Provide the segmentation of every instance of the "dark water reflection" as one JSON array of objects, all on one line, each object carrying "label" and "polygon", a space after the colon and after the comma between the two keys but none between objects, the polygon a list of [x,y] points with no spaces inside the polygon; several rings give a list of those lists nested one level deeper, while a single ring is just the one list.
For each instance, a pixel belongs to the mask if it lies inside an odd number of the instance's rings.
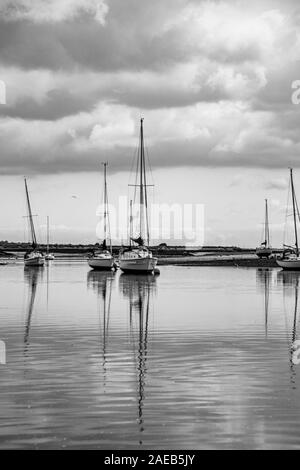
[{"label": "dark water reflection", "polygon": [[21,265],[3,266],[0,271],[0,340],[6,342],[6,364],[0,364],[0,448],[87,448],[118,449],[155,448],[159,449],[222,448],[300,448],[300,395],[299,294],[300,274],[275,270],[162,267],[160,277],[88,271],[86,263],[55,262],[42,269],[25,268]]}]

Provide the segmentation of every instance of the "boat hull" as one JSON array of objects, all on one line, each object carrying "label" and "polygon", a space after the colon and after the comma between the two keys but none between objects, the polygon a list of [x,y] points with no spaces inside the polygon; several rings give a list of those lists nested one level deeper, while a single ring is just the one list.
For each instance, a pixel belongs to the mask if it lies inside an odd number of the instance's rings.
[{"label": "boat hull", "polygon": [[300,258],[298,261],[298,259],[296,260],[276,260],[277,264],[283,269],[286,270],[297,271],[295,270],[300,271]]},{"label": "boat hull", "polygon": [[121,270],[126,273],[149,273],[153,272],[156,266],[157,262],[157,258],[149,257],[144,257],[146,258],[130,259],[120,259],[119,261],[119,265]]},{"label": "boat hull", "polygon": [[34,257],[26,259],[24,261],[25,266],[33,266],[37,267],[38,266],[43,266],[45,261],[44,257]]},{"label": "boat hull", "polygon": [[114,258],[91,258],[87,260],[90,267],[96,270],[111,270],[114,266]]},{"label": "boat hull", "polygon": [[272,254],[272,250],[269,248],[257,248],[256,251],[256,255],[260,258],[269,258]]}]

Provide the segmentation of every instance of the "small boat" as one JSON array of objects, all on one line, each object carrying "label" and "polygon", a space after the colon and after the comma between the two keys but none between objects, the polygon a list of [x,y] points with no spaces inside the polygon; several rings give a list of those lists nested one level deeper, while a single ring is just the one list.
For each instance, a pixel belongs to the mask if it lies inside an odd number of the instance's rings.
[{"label": "small boat", "polygon": [[264,240],[261,244],[256,250],[256,255],[260,258],[268,258],[270,257],[272,253],[272,249],[270,245],[269,223],[268,216],[268,202],[266,198],[265,201],[265,213],[264,234]]},{"label": "small boat", "polygon": [[300,270],[300,261],[298,240],[297,219],[299,220],[299,214],[298,205],[296,197],[293,179],[293,169],[290,169],[290,181],[292,201],[293,211],[293,220],[295,241],[295,245],[293,246],[284,245],[285,248],[283,252],[282,257],[276,260],[278,265],[285,270]]},{"label": "small boat", "polygon": [[[91,268],[98,270],[110,270],[116,267],[116,264],[112,253],[111,238],[110,241],[110,246],[108,249],[107,240],[107,232],[110,232],[110,227],[109,220],[108,204],[107,181],[107,162],[103,163],[104,167],[104,238],[101,247],[97,250],[93,251],[91,255],[88,259],[88,263]],[[110,233],[109,234],[110,239]]]},{"label": "small boat", "polygon": [[25,185],[26,198],[27,204],[29,221],[32,243],[32,249],[24,254],[24,262],[25,266],[34,266],[38,267],[44,265],[45,258],[42,252],[39,250],[36,237],[32,214],[31,207],[28,190],[26,178],[24,179]]},{"label": "small boat", "polygon": [[45,257],[46,262],[47,261],[52,260],[56,259],[55,258],[54,254],[49,252],[49,216],[47,216],[47,249]]},{"label": "small boat", "polygon": [[[139,220],[139,232],[137,237],[133,238],[132,233],[132,200],[130,204],[131,209],[130,218],[130,226],[129,247],[125,247],[120,250],[119,257],[119,265],[121,270],[126,273],[153,273],[157,263],[157,258],[153,257],[152,253],[149,249],[149,226],[147,206],[147,188],[144,145],[143,119],[140,120],[140,136],[137,175],[139,178],[139,203],[140,207]],[[145,230],[147,237],[147,246],[145,243]]]}]

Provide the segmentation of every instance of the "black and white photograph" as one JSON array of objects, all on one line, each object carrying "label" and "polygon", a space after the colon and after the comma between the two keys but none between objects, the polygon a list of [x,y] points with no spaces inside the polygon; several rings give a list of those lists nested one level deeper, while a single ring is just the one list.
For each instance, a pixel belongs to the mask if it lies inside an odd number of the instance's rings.
[{"label": "black and white photograph", "polygon": [[99,464],[126,466],[163,465],[199,466],[201,450],[300,450],[300,4],[299,0],[0,0],[0,450],[99,450]]}]

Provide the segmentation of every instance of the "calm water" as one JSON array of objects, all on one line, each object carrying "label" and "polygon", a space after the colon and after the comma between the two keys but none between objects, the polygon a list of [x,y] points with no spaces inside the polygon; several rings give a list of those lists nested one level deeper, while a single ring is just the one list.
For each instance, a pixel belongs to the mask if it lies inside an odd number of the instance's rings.
[{"label": "calm water", "polygon": [[55,262],[44,269],[24,268],[22,264],[0,266],[0,340],[6,344],[6,364],[0,364],[0,448],[13,448],[187,449],[222,448],[300,448],[300,367],[297,349],[298,327],[297,297],[300,275],[273,270],[202,267],[161,267],[161,275],[156,277],[92,272],[84,262]]}]

